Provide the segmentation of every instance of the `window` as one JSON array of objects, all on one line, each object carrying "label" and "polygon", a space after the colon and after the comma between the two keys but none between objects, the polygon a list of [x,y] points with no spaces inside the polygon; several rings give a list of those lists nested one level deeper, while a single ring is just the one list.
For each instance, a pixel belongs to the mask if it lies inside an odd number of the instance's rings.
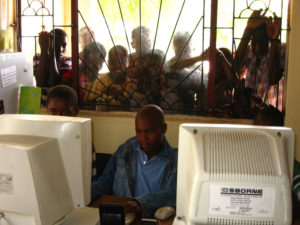
[{"label": "window", "polygon": [[[78,30],[87,27],[80,37],[86,37],[93,42],[99,42],[105,47],[106,51],[101,51],[101,45],[95,45],[98,54],[91,55],[88,51],[83,51],[84,42],[79,44],[79,67],[73,70],[77,77],[78,85],[74,86],[78,91],[81,101],[81,108],[100,110],[135,110],[144,104],[151,103],[159,104],[169,113],[182,113],[204,115],[211,113],[222,116],[224,111],[225,103],[232,103],[234,96],[233,88],[242,82],[237,81],[233,84],[218,82],[218,77],[213,76],[209,75],[209,70],[215,74],[220,67],[214,57],[209,58],[206,53],[200,60],[199,56],[210,46],[216,45],[228,62],[233,65],[233,58],[240,42],[249,17],[254,10],[267,8],[266,16],[273,16],[273,12],[281,19],[281,33],[280,38],[282,43],[286,42],[288,1],[279,0],[245,0],[241,1],[229,0],[217,1],[201,0],[164,1],[148,0],[135,0],[131,1],[119,0],[92,0],[88,1],[78,0]],[[40,16],[40,25],[35,25],[35,39],[45,23],[53,24],[45,29],[50,30],[58,24],[63,24],[63,19],[56,21],[56,15],[63,16],[64,8],[72,9],[62,5],[59,13],[51,14],[53,8],[51,1],[43,0],[44,5],[34,16],[45,15],[45,9],[49,10],[51,16]],[[123,55],[122,50],[116,50],[117,54],[108,59],[108,51],[116,45],[121,45],[127,50],[129,63],[121,63]],[[137,40],[132,41],[132,30],[136,28]],[[279,98],[277,93],[275,104],[279,108]],[[193,58],[194,61],[182,61],[183,58]],[[47,23],[48,17],[52,16],[52,21]],[[212,50],[211,55],[220,53]],[[70,27],[64,29],[70,32]],[[33,0],[29,8],[33,7]],[[234,68],[230,67],[234,75]],[[118,67],[113,72],[113,67]],[[278,92],[281,87],[276,87]],[[27,32],[33,32],[29,28]],[[211,82],[215,77],[216,81]],[[77,43],[72,43],[73,47]]]}]

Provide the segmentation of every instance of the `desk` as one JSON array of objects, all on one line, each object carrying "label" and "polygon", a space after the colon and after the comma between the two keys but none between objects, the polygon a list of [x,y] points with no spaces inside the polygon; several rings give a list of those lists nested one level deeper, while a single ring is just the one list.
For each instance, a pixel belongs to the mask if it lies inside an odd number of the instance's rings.
[{"label": "desk", "polygon": [[[92,207],[98,208],[98,205],[102,203],[109,204],[123,204],[129,200],[130,200],[129,198],[113,196],[101,196],[98,200],[92,203],[91,206]],[[160,225],[172,225],[174,218],[175,217],[162,221],[160,221]],[[300,206],[299,204],[298,206],[294,206],[294,214],[297,213],[299,214]],[[293,221],[293,225],[300,225],[300,218],[298,218]],[[140,221],[136,221],[133,225],[140,225]]]}]

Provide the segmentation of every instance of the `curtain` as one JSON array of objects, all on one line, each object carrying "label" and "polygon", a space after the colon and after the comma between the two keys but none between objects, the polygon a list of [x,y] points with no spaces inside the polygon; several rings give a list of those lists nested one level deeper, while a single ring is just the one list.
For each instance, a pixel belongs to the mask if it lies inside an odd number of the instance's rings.
[{"label": "curtain", "polygon": [[14,47],[14,28],[9,25],[13,23],[13,21],[14,1],[6,0],[0,0],[0,52],[4,50],[7,51],[12,51]]}]

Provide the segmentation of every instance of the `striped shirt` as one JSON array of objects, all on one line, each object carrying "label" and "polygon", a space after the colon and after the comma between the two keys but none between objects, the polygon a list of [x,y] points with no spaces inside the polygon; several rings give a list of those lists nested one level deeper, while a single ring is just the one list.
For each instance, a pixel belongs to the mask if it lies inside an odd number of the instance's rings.
[{"label": "striped shirt", "polygon": [[[282,111],[283,100],[284,82],[284,74],[278,84],[274,85],[269,85],[269,80],[267,75],[268,73],[268,67],[269,59],[270,55],[268,54],[262,58],[258,66],[257,67],[256,61],[256,57],[249,47],[248,50],[245,67],[246,73],[245,72],[246,80],[246,86],[256,90],[256,94],[262,98],[265,102],[270,104]],[[283,43],[280,50],[280,65],[283,72],[284,70],[286,48],[286,45]]]},{"label": "striped shirt", "polygon": [[[57,60],[57,66],[58,70],[70,70],[72,67],[72,59],[71,57],[63,56],[63,58],[62,56],[58,62]],[[46,105],[46,101],[47,97],[50,87],[46,86],[44,87],[42,87],[42,93],[41,104],[45,106]],[[36,74],[39,66],[40,60],[40,55],[35,55],[33,58],[33,64],[34,74]]]}]

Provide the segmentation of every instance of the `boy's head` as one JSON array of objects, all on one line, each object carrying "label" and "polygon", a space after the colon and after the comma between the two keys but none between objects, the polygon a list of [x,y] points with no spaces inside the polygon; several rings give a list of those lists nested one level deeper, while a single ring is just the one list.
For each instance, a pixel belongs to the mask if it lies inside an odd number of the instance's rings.
[{"label": "boy's head", "polygon": [[132,46],[136,51],[139,55],[140,51],[143,54],[147,53],[151,48],[150,30],[146,27],[142,26],[139,26],[132,30]]},{"label": "boy's head", "polygon": [[89,43],[93,41],[93,38],[91,37],[95,37],[95,34],[93,30],[92,31],[90,27],[85,27],[87,26],[83,27],[82,27],[79,32],[79,41],[82,49],[84,49]]},{"label": "boy's head", "polygon": [[179,57],[181,53],[181,58],[187,58],[191,56],[192,50],[192,44],[190,39],[189,41],[190,35],[190,33],[188,32],[178,32],[174,35],[173,40],[173,46],[174,52],[176,57]]},{"label": "boy's head", "polygon": [[143,151],[148,155],[153,155],[157,154],[160,150],[163,143],[163,137],[167,129],[167,125],[164,120],[164,115],[163,110],[159,107],[155,105],[145,105],[137,112],[135,120],[136,137]]},{"label": "boy's head", "polygon": [[91,42],[84,48],[83,53],[83,57],[84,61],[90,69],[97,69],[98,71],[102,68],[104,60],[107,54],[105,49],[103,45],[97,42]]},{"label": "boy's head", "polygon": [[258,27],[254,32],[251,39],[251,48],[254,54],[257,58],[261,58],[266,55],[269,50],[269,41],[267,33],[266,23],[264,23]]},{"label": "boy's head", "polygon": [[110,71],[114,73],[123,72],[127,68],[128,64],[128,53],[126,48],[120,45],[116,45],[116,46],[110,49],[108,56],[108,63]]},{"label": "boy's head", "polygon": [[64,30],[56,28],[50,32],[55,36],[55,55],[57,60],[60,60],[62,56],[64,56],[66,52],[67,48],[68,41],[68,37],[66,32]]},{"label": "boy's head", "polygon": [[65,85],[58,85],[52,88],[51,88],[48,94],[46,103],[47,109],[48,114],[51,115],[72,116],[77,116],[78,112],[78,100],[76,92],[70,87]]}]

